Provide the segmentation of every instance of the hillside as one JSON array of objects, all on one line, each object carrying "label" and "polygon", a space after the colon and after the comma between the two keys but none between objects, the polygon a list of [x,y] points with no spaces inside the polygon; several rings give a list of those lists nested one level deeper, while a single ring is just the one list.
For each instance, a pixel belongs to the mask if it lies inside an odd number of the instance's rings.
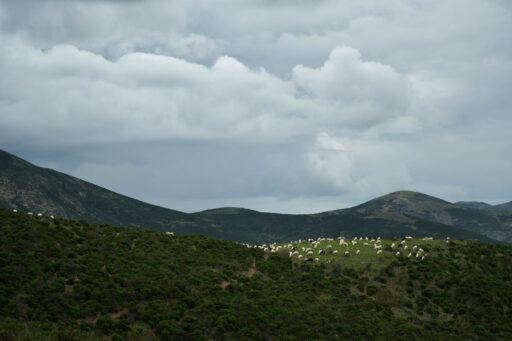
[{"label": "hillside", "polygon": [[356,207],[330,212],[333,214],[357,214],[366,216],[379,215],[385,213],[400,213],[427,220],[439,223],[454,226],[466,230],[485,235],[493,239],[510,243],[512,242],[512,211],[490,211],[459,206],[437,198],[420,193],[408,191],[398,191],[369,201]]},{"label": "hillside", "polygon": [[431,223],[411,216],[407,217],[401,214],[373,216],[363,216],[359,214],[337,215],[328,214],[298,215],[263,213],[251,210],[235,208],[221,208],[190,214],[148,204],[116,193],[68,175],[48,169],[35,166],[11,154],[0,151],[0,207],[57,216],[64,218],[132,227],[148,228],[160,231],[171,231],[181,234],[199,234],[220,239],[251,243],[264,243],[284,241],[302,238],[306,235],[312,238],[321,236],[336,237],[340,235],[351,237],[362,234],[389,237],[400,235],[450,237],[471,240],[492,241],[485,236],[437,223]]},{"label": "hillside", "polygon": [[[409,240],[410,245],[417,244],[427,255],[424,259],[394,255],[388,248],[392,240],[383,240],[384,252],[380,254],[363,250],[360,255],[338,256],[331,252],[316,262],[305,262],[288,256],[288,249],[273,253],[229,242],[195,236],[175,236],[153,231],[31,216],[0,209],[0,340],[170,340],[324,340],[343,339],[386,340],[481,339],[508,340],[512,338],[512,247],[506,245],[437,240],[431,241]],[[319,242],[319,247],[326,247],[327,240]]]},{"label": "hillside", "polygon": [[439,223],[429,221],[400,213],[391,213],[375,215],[347,214],[340,215],[336,214],[325,214],[297,215],[265,213],[243,209],[229,208],[222,208],[195,213],[195,215],[204,219],[227,230],[234,230],[247,235],[255,233],[261,236],[265,236],[264,241],[285,241],[304,238],[316,238],[320,236],[335,238],[341,235],[349,238],[362,235],[388,237],[409,235],[418,237],[431,236],[442,238],[449,236],[453,238],[469,240],[478,240],[492,243],[493,240],[477,233]]}]

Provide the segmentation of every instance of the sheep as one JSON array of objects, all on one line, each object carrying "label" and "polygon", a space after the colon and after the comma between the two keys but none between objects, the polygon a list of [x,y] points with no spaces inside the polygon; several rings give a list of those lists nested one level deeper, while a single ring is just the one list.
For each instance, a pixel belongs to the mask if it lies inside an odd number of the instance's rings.
[{"label": "sheep", "polygon": [[364,245],[367,246],[370,244],[366,242],[365,241]]},{"label": "sheep", "polygon": [[425,258],[425,256],[422,256],[421,260],[424,260]]},{"label": "sheep", "polygon": [[323,250],[319,250],[318,254],[325,254],[325,251]]},{"label": "sheep", "polygon": [[364,237],[366,238],[364,239],[368,241],[368,237]]},{"label": "sheep", "polygon": [[422,238],[422,240],[429,241],[433,240],[433,237],[426,237]]},{"label": "sheep", "polygon": [[292,257],[293,256],[293,252],[290,251],[289,253],[289,257]]},{"label": "sheep", "polygon": [[13,209],[12,212],[16,213],[19,212],[15,209]]},{"label": "sheep", "polygon": [[298,259],[302,259],[303,257],[303,255],[298,255]]},{"label": "sheep", "polygon": [[327,250],[332,248],[332,245],[328,245],[326,248],[326,250]]},{"label": "sheep", "polygon": [[404,250],[407,250],[408,248],[407,244],[404,248]]},{"label": "sheep", "polygon": [[54,216],[52,215],[49,217],[52,219],[54,219]]},{"label": "sheep", "polygon": [[344,255],[347,256],[349,256],[350,252],[349,251],[345,251]]},{"label": "sheep", "polygon": [[339,244],[341,246],[345,243],[344,239],[340,239]]},{"label": "sheep", "polygon": [[303,250],[301,251],[305,251],[305,247],[300,248]]},{"label": "sheep", "polygon": [[352,243],[352,245],[356,245],[357,243],[357,241],[353,240]]},{"label": "sheep", "polygon": [[33,213],[32,212],[28,212],[27,215],[33,216]]},{"label": "sheep", "polygon": [[395,255],[398,256],[400,256],[400,252],[398,250]]},{"label": "sheep", "polygon": [[38,213],[37,216],[37,217],[41,217],[44,215],[42,213]]},{"label": "sheep", "polygon": [[359,254],[360,252],[359,248],[357,251],[356,249],[356,254]]},{"label": "sheep", "polygon": [[414,245],[412,249],[414,250],[417,249],[417,245]]},{"label": "sheep", "polygon": [[405,236],[406,240],[411,240],[414,238],[410,236],[406,236],[406,238]]},{"label": "sheep", "polygon": [[315,262],[319,262],[319,258],[315,258],[314,260]]},{"label": "sheep", "polygon": [[167,231],[167,232],[164,233],[167,235],[174,235],[174,233],[172,232]]},{"label": "sheep", "polygon": [[381,254],[382,252],[383,251],[379,249],[377,252],[377,254]]},{"label": "sheep", "polygon": [[391,245],[391,248],[394,249],[395,245],[394,241]]},{"label": "sheep", "polygon": [[308,256],[313,255],[313,251],[309,250],[311,251],[308,251],[306,255]]},{"label": "sheep", "polygon": [[416,253],[416,258],[419,258],[420,254],[421,253]]},{"label": "sheep", "polygon": [[333,253],[334,254],[338,254],[338,250],[334,250]]},{"label": "sheep", "polygon": [[408,257],[409,259],[412,255],[411,251],[408,255]]},{"label": "sheep", "polygon": [[359,240],[361,241],[363,238],[364,237],[360,237]]}]

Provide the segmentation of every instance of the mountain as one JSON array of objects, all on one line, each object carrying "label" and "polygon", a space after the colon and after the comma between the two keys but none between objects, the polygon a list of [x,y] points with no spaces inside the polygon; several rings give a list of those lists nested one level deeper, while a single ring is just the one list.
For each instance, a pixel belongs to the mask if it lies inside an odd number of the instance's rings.
[{"label": "mountain", "polygon": [[[311,246],[319,261],[303,261],[297,256],[289,257],[289,248],[273,253],[231,242],[197,236],[171,235],[154,231],[35,216],[0,209],[0,340],[303,340],[512,340],[512,246],[506,245],[452,240],[448,244],[443,240],[409,240],[410,251],[422,257],[396,255],[398,240],[382,240],[380,253],[371,245],[349,243],[350,256],[345,256],[338,241],[321,241],[318,249],[309,243],[294,246],[303,254],[302,247]],[[316,253],[321,247],[327,254]]]},{"label": "mountain", "polygon": [[380,216],[387,213],[400,213],[427,220],[443,224],[454,226],[466,230],[485,235],[491,238],[502,241],[512,242],[512,211],[493,211],[462,207],[434,197],[420,193],[408,191],[397,191],[372,200],[352,208],[334,211],[335,214],[358,214],[368,216]]},{"label": "mountain", "polygon": [[[449,236],[453,238],[490,242],[494,239],[508,241],[505,234],[489,233],[489,231],[466,230],[464,226],[449,226],[453,220],[431,221],[432,215],[415,215],[422,210],[430,212],[442,212],[441,208],[451,204],[434,198],[410,192],[407,211],[393,202],[396,207],[388,212],[380,212],[374,207],[381,199],[376,199],[351,210],[300,215],[266,213],[240,208],[219,208],[190,214],[153,205],[121,195],[71,176],[50,169],[38,167],[9,153],[0,151],[0,207],[61,217],[71,219],[141,228],[148,228],[160,231],[171,231],[181,234],[200,234],[208,237],[254,244],[281,242],[303,238],[332,237],[377,236],[386,237],[410,235],[415,236],[432,236],[442,238]],[[488,212],[484,214],[479,219],[488,218]],[[429,200],[437,204],[427,204]],[[473,211],[468,209],[469,213],[476,215]],[[489,224],[488,228],[494,228],[493,224]]]},{"label": "mountain", "polygon": [[496,205],[491,205],[483,202],[469,201],[458,201],[460,202],[455,202],[455,205],[462,206],[462,207],[475,208],[488,210],[501,211],[512,211],[512,201],[510,202],[500,204]]},{"label": "mountain", "polygon": [[429,236],[440,238],[450,237],[460,239],[492,242],[492,239],[474,232],[400,213],[393,213],[377,215],[357,214],[343,214],[343,215],[327,213],[298,215],[267,213],[237,208],[219,208],[200,212],[193,214],[225,230],[237,231],[245,235],[250,235],[256,233],[256,235],[265,236],[267,240],[284,242],[291,240],[313,238],[320,236],[335,238],[341,235],[350,238],[355,236],[384,237],[403,236],[407,235],[420,237]]}]

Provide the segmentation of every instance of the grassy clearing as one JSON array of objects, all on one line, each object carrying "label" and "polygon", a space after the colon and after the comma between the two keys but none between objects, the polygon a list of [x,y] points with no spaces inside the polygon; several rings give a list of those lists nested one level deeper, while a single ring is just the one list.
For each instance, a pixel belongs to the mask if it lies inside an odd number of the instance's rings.
[{"label": "grassy clearing", "polygon": [[[441,253],[447,253],[449,246],[445,239],[430,240],[418,239],[403,240],[401,239],[391,239],[375,240],[363,238],[361,241],[358,237],[357,241],[348,239],[342,240],[316,240],[311,242],[289,243],[274,245],[279,253],[290,255],[290,252],[295,253],[290,256],[294,262],[306,262],[310,261],[322,263],[338,263],[344,266],[354,268],[360,268],[365,267],[371,264],[372,268],[378,269],[387,266],[395,259],[400,259],[407,258],[413,262],[420,262],[428,257],[434,257]],[[307,254],[309,250],[314,254]],[[457,243],[465,243],[462,241],[457,241]],[[449,243],[455,244],[454,240]],[[378,250],[383,251],[378,254]],[[397,256],[397,252],[401,253]],[[421,248],[423,252],[419,251]]]}]

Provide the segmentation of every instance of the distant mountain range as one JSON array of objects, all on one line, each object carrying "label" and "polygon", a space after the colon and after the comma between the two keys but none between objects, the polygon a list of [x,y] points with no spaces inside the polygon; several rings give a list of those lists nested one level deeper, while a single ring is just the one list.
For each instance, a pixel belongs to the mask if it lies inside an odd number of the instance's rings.
[{"label": "distant mountain range", "polygon": [[508,211],[512,210],[512,201],[506,203],[495,205],[491,205],[487,203],[483,202],[473,201],[459,201],[455,203],[455,204],[462,207],[474,208],[487,210],[502,211]]},{"label": "distant mountain range", "polygon": [[251,243],[264,243],[294,240],[302,238],[331,237],[375,236],[388,237],[409,235],[419,237],[423,236],[446,237],[471,240],[512,242],[512,211],[471,208],[464,204],[453,204],[421,193],[402,191],[389,194],[352,208],[313,214],[300,215],[265,213],[239,208],[219,208],[190,214],[153,205],[121,195],[74,177],[50,169],[38,167],[0,149],[0,207],[57,216],[72,219],[173,232],[183,234],[201,234],[208,237]]}]

